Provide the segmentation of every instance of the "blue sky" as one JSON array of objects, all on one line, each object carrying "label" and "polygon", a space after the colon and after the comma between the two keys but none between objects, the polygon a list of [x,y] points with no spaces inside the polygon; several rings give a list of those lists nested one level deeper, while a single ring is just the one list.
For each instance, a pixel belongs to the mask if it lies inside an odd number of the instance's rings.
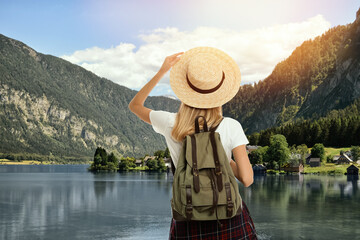
[{"label": "blue sky", "polygon": [[[167,55],[201,45],[215,46],[225,51],[237,61],[242,72],[242,84],[251,83],[265,78],[272,70],[276,63],[290,55],[293,49],[306,39],[315,37],[331,27],[353,22],[360,1],[321,0],[317,1],[303,0],[244,1],[236,0],[192,0],[175,1],[171,0],[148,0],[116,1],[112,0],[92,1],[49,1],[38,1],[0,0],[0,33],[23,42],[39,52],[61,57],[120,84],[133,89],[139,89],[154,75]],[[153,91],[150,95],[159,95],[172,94],[167,75]],[[251,39],[251,44],[243,39]],[[257,53],[257,48],[263,50]],[[250,53],[249,48],[255,49]]]}]

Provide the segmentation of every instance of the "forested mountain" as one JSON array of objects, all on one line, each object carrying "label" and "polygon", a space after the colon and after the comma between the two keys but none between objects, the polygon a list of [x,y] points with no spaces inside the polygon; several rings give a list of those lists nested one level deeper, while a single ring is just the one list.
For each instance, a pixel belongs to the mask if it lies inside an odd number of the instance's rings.
[{"label": "forested mountain", "polygon": [[[100,77],[78,66],[56,57],[39,53],[21,42],[0,35],[0,152],[19,153],[23,152],[69,156],[92,156],[97,146],[102,146],[109,150],[116,150],[125,156],[142,156],[147,153],[151,154],[158,149],[165,149],[165,142],[162,136],[154,132],[149,124],[145,123],[128,110],[128,104],[137,92]],[[144,105],[154,109],[177,111],[179,105],[178,101],[164,97],[149,97]]]},{"label": "forested mountain", "polygon": [[[100,77],[78,66],[56,57],[39,53],[25,44],[0,34],[0,153],[20,153],[24,152],[63,156],[92,156],[97,146],[103,147],[110,151],[116,150],[125,156],[139,157],[166,147],[164,138],[152,130],[151,126],[138,119],[126,106],[137,92]],[[345,112],[350,116],[351,111],[358,110],[360,93],[360,10],[354,23],[329,29],[326,33],[311,40],[306,41],[294,50],[291,56],[276,65],[272,73],[268,77],[253,85],[243,85],[234,99],[223,106],[223,114],[240,121],[247,135],[264,129],[268,130],[251,137],[252,142],[265,144],[270,133],[276,131],[288,133],[290,139],[296,138],[309,144],[317,140],[326,140],[318,136],[329,136],[325,129],[329,127],[336,129],[331,133],[344,135],[357,128],[355,121],[359,121],[357,117],[347,118],[340,110],[349,106]],[[149,97],[144,105],[150,108],[176,112],[181,102],[165,97]],[[337,144],[335,138],[327,138],[328,144]],[[302,129],[298,136],[290,129]],[[315,129],[314,138],[309,136],[310,132]],[[306,127],[311,130],[304,131]]]},{"label": "forested mountain", "polygon": [[279,127],[273,127],[262,130],[258,133],[254,133],[249,136],[249,141],[251,145],[269,146],[270,135],[281,134],[285,136],[289,145],[298,145],[305,144],[310,147],[314,146],[317,143],[321,143],[326,146],[337,147],[341,147],[360,146],[360,98],[358,98],[350,105],[343,109],[337,110],[332,110],[324,117],[314,120],[306,120],[285,124]]},{"label": "forested mountain", "polygon": [[354,22],[345,26],[337,26],[330,29],[325,33],[312,40],[306,41],[294,50],[291,56],[276,65],[273,71],[268,77],[253,85],[243,85],[234,99],[224,106],[224,113],[232,116],[242,123],[247,134],[271,127],[304,119],[317,119],[333,109],[343,109],[360,97],[360,18],[358,11]]}]

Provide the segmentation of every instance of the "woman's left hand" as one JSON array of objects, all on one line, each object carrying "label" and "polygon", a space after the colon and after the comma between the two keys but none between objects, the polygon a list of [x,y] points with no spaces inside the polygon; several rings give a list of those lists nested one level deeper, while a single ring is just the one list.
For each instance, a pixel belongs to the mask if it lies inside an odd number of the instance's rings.
[{"label": "woman's left hand", "polygon": [[179,55],[183,54],[185,52],[180,52],[175,54],[174,54],[166,57],[159,71],[161,71],[165,73],[170,70],[171,67],[177,63],[180,59]]}]

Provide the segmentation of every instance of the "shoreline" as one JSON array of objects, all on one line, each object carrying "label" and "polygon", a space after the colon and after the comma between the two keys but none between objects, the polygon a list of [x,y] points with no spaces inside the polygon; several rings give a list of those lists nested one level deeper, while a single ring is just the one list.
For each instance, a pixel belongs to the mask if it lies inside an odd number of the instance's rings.
[{"label": "shoreline", "polygon": [[83,163],[85,162],[75,163],[77,162],[62,163],[55,161],[45,161],[31,160],[13,161],[6,159],[0,159],[0,166],[3,165],[88,165],[92,163]]},{"label": "shoreline", "polygon": [[[308,175],[347,175],[346,167],[347,168],[352,164],[347,164],[337,165],[329,163],[319,167],[313,167],[305,166],[304,172],[286,172],[282,170],[280,171],[278,170],[268,169],[265,174],[274,175],[297,175],[301,174]],[[43,161],[43,162],[35,160],[12,161],[7,159],[0,159],[0,166],[21,165],[28,165],[28,166],[32,165],[36,166],[41,165],[91,165],[91,163],[83,163],[85,162],[77,163],[78,162],[61,163],[54,161]],[[130,172],[153,172],[148,170],[138,168],[127,170]],[[356,166],[360,168],[360,164],[353,164]],[[257,176],[258,174],[253,173]]]}]

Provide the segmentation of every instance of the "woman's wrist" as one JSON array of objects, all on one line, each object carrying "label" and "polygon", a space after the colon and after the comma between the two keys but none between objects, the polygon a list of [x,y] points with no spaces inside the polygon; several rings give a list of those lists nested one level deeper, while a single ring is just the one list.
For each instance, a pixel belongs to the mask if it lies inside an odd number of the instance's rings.
[{"label": "woman's wrist", "polygon": [[166,74],[168,70],[161,68],[160,68],[158,72],[158,74],[163,75],[165,75]]}]

